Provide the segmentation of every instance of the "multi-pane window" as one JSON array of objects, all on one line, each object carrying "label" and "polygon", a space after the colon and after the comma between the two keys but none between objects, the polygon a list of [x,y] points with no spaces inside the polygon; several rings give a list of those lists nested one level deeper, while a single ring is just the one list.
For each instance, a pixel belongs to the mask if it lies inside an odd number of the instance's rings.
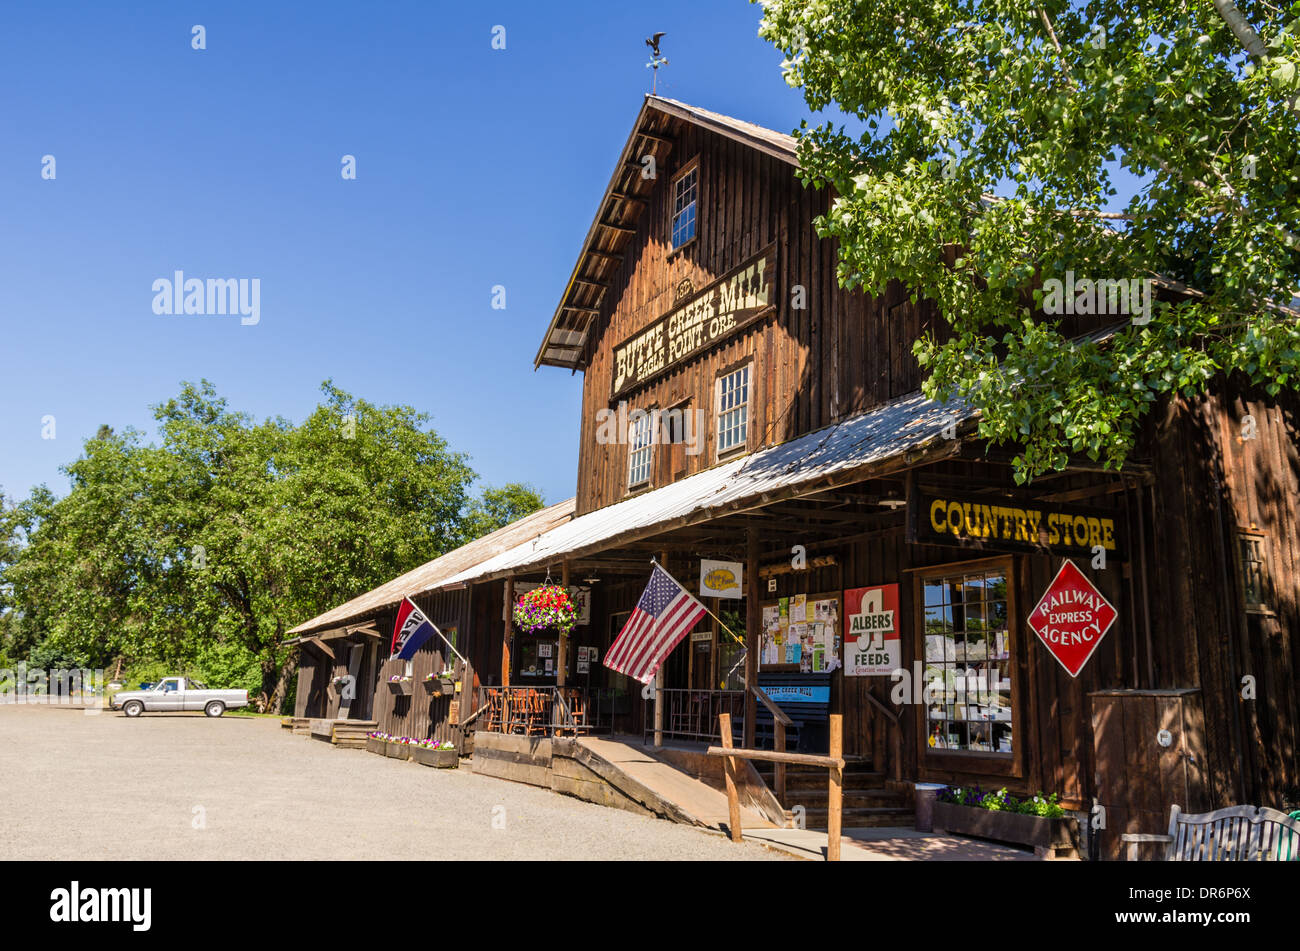
[{"label": "multi-pane window", "polygon": [[631,413],[629,420],[629,463],[628,484],[629,488],[635,488],[649,481],[650,477],[653,449],[653,415],[645,410]]},{"label": "multi-pane window", "polygon": [[745,446],[747,442],[748,409],[750,376],[750,364],[719,378],[718,385],[717,435],[717,452],[721,455],[735,448]]},{"label": "multi-pane window", "polygon": [[698,197],[698,166],[691,168],[673,182],[673,211],[671,225],[672,250],[676,250],[695,237]]},{"label": "multi-pane window", "polygon": [[1012,665],[1008,623],[1007,580],[1006,571],[997,568],[979,571],[955,572],[923,579],[925,684],[927,745],[932,750],[956,750],[1010,755],[1013,751],[1013,724],[1011,698]]},{"label": "multi-pane window", "polygon": [[1267,560],[1267,537],[1259,533],[1238,531],[1238,557],[1241,589],[1246,610],[1250,613],[1269,613],[1269,576]]}]

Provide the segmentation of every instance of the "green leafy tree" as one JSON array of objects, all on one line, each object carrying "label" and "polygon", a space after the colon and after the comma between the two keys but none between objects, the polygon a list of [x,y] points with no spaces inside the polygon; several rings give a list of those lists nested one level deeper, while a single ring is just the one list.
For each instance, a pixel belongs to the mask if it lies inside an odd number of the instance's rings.
[{"label": "green leafy tree", "polygon": [[204,678],[249,685],[263,708],[277,708],[287,691],[291,652],[284,643],[289,627],[444,552],[457,543],[474,472],[428,425],[428,417],[408,407],[378,407],[324,383],[325,400],[299,427],[279,418],[259,422],[230,408],[209,383],[186,384],[179,395],[156,408],[161,442],[146,446],[138,433],[101,430],[67,471],[73,488],[59,500],[43,486],[5,515],[5,525],[25,540],[18,554],[0,565],[0,578],[49,655],[84,657],[98,667],[121,655],[138,660],[161,660]]},{"label": "green leafy tree", "polygon": [[531,485],[520,483],[509,483],[499,488],[485,488],[479,497],[471,502],[466,512],[463,525],[463,541],[468,542],[488,534],[544,507],[545,503],[540,493]]},{"label": "green leafy tree", "polygon": [[[837,198],[816,224],[820,235],[837,239],[839,283],[880,295],[895,280],[935,300],[947,328],[914,344],[930,397],[965,397],[981,410],[981,436],[1020,446],[1016,474],[1020,481],[1065,465],[1073,452],[1119,467],[1132,447],[1142,416],[1158,399],[1201,393],[1229,373],[1275,392],[1295,385],[1300,365],[1299,313],[1288,307],[1300,286],[1300,4],[1255,0],[1116,0],[1027,4],[1004,0],[767,0],[759,32],[785,53],[784,74],[814,111],[837,106],[848,119],[796,131],[804,183],[833,188]],[[1070,340],[1056,315],[1044,313],[1042,283],[1071,273],[1092,281],[1167,278],[1178,293],[1104,343]],[[1137,182],[1121,211],[1111,206],[1120,169]]]}]

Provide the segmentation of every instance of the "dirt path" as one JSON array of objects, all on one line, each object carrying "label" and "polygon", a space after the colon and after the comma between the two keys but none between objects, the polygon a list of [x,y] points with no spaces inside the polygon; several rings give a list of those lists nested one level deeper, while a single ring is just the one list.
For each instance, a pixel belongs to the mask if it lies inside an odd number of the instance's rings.
[{"label": "dirt path", "polygon": [[108,711],[92,716],[78,709],[0,704],[0,859],[492,859],[719,860],[783,858],[781,854],[689,828],[586,803],[545,790],[472,774],[469,769],[435,770],[289,734],[276,719],[155,714],[132,720]]}]

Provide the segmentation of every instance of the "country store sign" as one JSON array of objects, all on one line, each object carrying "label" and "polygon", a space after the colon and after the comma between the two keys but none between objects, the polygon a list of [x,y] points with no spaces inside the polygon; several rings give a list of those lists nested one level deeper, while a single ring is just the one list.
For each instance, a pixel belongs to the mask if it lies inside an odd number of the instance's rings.
[{"label": "country store sign", "polygon": [[1046,553],[1092,557],[1103,552],[1109,558],[1123,559],[1122,537],[1113,515],[1109,511],[1038,501],[1018,501],[997,496],[949,493],[937,494],[916,490],[908,500],[908,542],[921,544],[951,546],[998,551]]},{"label": "country store sign", "polygon": [[1073,562],[1066,558],[1055,578],[1029,616],[1027,623],[1051,653],[1072,677],[1076,678],[1117,618],[1117,611]]},{"label": "country store sign", "polygon": [[612,398],[617,398],[628,391],[657,377],[749,324],[767,312],[776,299],[773,287],[775,276],[776,251],[774,245],[734,269],[635,335],[615,347]]}]

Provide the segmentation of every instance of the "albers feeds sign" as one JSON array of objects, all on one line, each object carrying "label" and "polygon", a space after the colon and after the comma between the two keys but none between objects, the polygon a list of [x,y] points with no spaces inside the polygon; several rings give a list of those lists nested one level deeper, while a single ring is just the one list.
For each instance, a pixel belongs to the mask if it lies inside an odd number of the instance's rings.
[{"label": "albers feeds sign", "polygon": [[774,305],[776,298],[774,286],[776,257],[775,244],[747,261],[656,321],[647,328],[615,347],[611,400],[663,374],[676,365],[701,352],[767,313]]}]

